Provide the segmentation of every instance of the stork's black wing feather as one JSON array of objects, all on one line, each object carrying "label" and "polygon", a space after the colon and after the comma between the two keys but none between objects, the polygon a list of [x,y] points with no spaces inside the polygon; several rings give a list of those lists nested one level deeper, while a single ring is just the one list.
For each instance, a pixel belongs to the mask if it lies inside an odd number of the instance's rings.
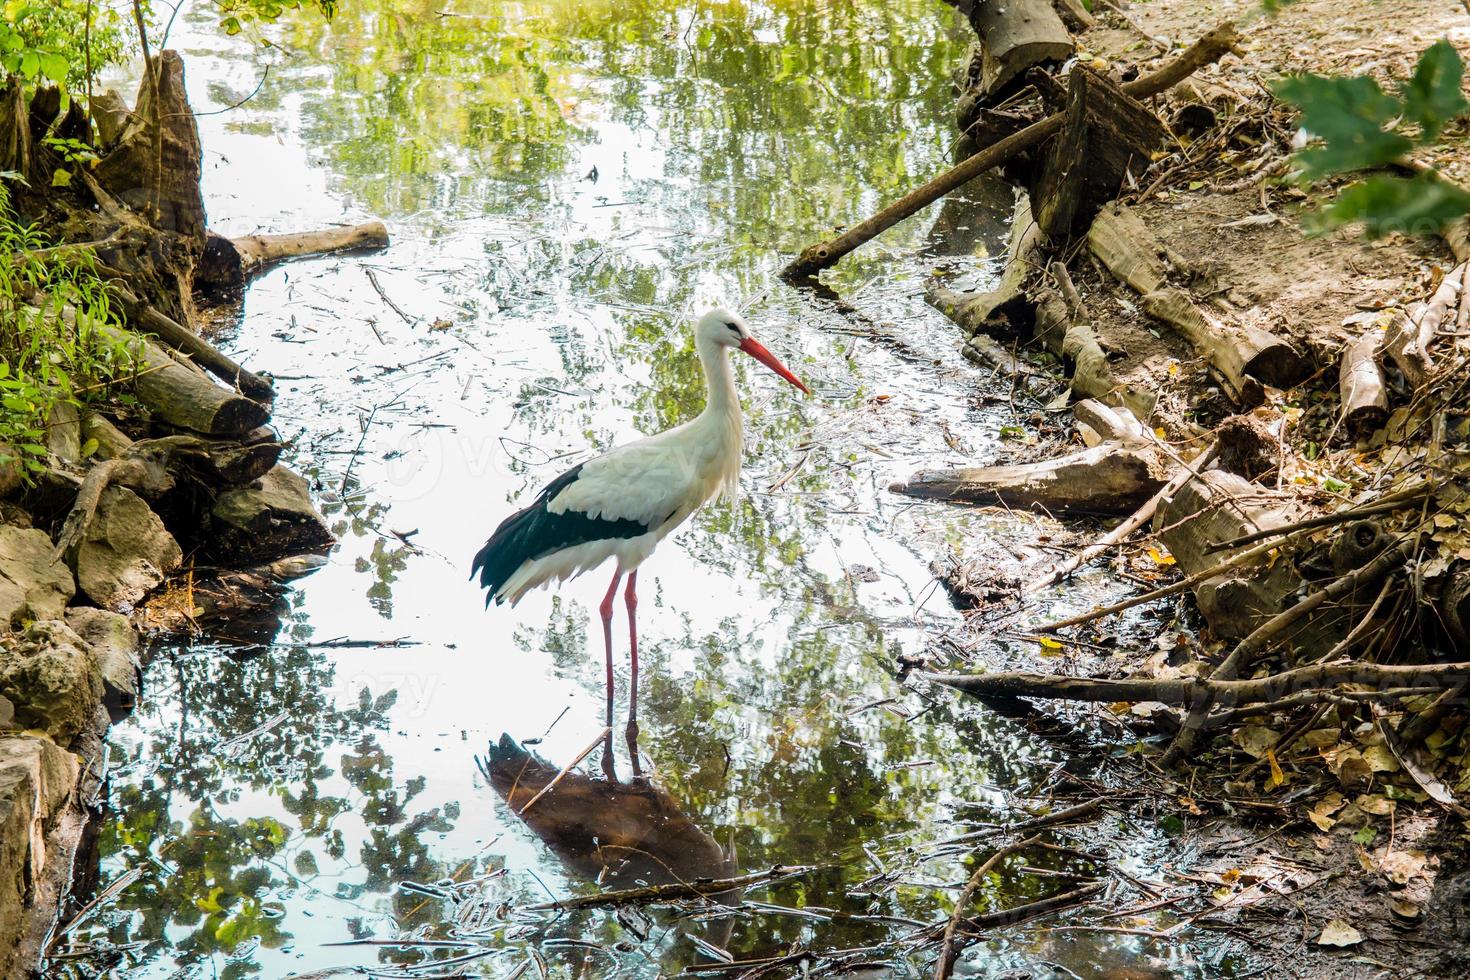
[{"label": "stork's black wing feather", "polygon": [[638,520],[624,518],[604,520],[571,509],[557,515],[548,511],[548,505],[563,490],[577,480],[583,467],[578,465],[559,476],[544,488],[533,503],[504,520],[475,556],[472,564],[471,579],[478,573],[480,585],[487,589],[486,606],[494,598],[498,603],[504,600],[495,595],[522,564],[562,549],[595,540],[638,537],[652,529]]}]

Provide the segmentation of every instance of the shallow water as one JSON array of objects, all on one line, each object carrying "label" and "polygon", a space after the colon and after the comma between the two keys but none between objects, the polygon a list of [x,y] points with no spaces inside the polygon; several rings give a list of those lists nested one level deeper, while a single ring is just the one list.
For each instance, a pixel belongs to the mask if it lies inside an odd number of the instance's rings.
[{"label": "shallow water", "polygon": [[[118,976],[275,978],[336,967],[373,967],[390,976],[509,975],[539,955],[552,975],[658,977],[719,956],[881,945],[947,914],[970,848],[939,843],[1004,815],[1042,789],[1064,756],[1002,718],[933,704],[895,682],[896,665],[957,619],[926,567],[946,546],[977,536],[1019,555],[1032,545],[1034,521],[913,503],[885,488],[917,467],[988,456],[1010,409],[981,400],[987,381],[954,353],[953,328],[921,301],[935,255],[961,250],[960,275],[984,282],[1011,202],[1005,186],[981,186],[968,206],[912,219],[845,264],[832,280],[888,337],[778,282],[783,257],[942,167],[951,135],[950,73],[968,41],[941,4],[915,0],[746,4],[351,0],[329,28],[304,20],[271,49],[217,34],[203,6],[175,26],[196,111],[245,105],[200,119],[212,225],[228,233],[290,230],[381,216],[394,232],[389,251],[286,264],[254,282],[226,344],[246,364],[280,379],[275,421],[341,540],[326,566],[294,587],[278,630],[156,649],[138,714],[112,731],[110,815],[100,843],[104,881],[138,868],[142,877],[74,934],[73,943],[124,946]],[[607,782],[576,774],[521,817],[528,770],[517,739],[559,769],[602,732],[601,571],[511,608],[489,609],[467,575],[470,556],[498,521],[563,469],[609,446],[690,418],[703,395],[687,325],[712,302],[740,305],[762,339],[814,388],[809,401],[751,363],[741,366],[749,426],[742,497],[706,508],[643,568],[639,767],[653,779],[610,794]],[[741,914],[676,921],[665,913],[528,914],[525,905],[592,891],[603,888],[806,864],[821,870],[747,893]],[[1110,965],[1147,963],[1137,939],[1008,929],[968,954],[961,971],[1098,976]],[[982,900],[995,909],[1051,893],[1053,880],[1004,872]],[[925,974],[925,954],[887,946],[867,956],[899,977]],[[455,940],[450,946],[339,945],[401,936]],[[634,765],[619,730],[613,767],[627,783]],[[624,714],[628,680],[620,609],[618,697]],[[1166,955],[1180,973],[1201,969],[1182,948]],[[868,916],[793,916],[793,904]],[[597,750],[581,770],[601,774]]]}]

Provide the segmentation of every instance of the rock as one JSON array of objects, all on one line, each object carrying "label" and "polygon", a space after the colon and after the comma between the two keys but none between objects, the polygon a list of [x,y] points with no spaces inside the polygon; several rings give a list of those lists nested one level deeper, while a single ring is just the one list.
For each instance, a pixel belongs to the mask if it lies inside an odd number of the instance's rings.
[{"label": "rock", "polygon": [[144,501],[130,490],[112,485],[103,493],[95,514],[77,551],[74,564],[81,591],[103,608],[119,611],[127,611],[150,591],[162,582],[167,573],[180,565],[183,553],[176,541]]},{"label": "rock", "polygon": [[56,401],[50,410],[46,433],[46,446],[51,455],[67,463],[80,464],[82,460],[81,447],[82,446],[80,413],[75,405],[64,401]]},{"label": "rock", "polygon": [[286,555],[323,548],[336,541],[313,504],[305,479],[278,464],[256,483],[219,494],[212,512],[212,527],[215,538],[214,550],[217,557],[232,563],[253,563],[268,562]]},{"label": "rock", "polygon": [[50,538],[44,531],[0,525],[0,633],[31,620],[60,618],[66,605],[77,590],[71,571],[63,562],[52,562],[53,545]]},{"label": "rock", "polygon": [[70,745],[77,735],[89,728],[104,697],[104,683],[98,663],[81,637],[63,622],[51,620],[33,624],[23,632],[10,635],[0,649],[0,694],[9,699],[15,707],[15,723],[21,727],[42,730],[60,745]]},{"label": "rock", "polygon": [[21,460],[17,451],[10,444],[0,443],[0,498],[8,497],[21,487],[23,473]]},{"label": "rock", "polygon": [[79,768],[76,757],[45,739],[30,736],[0,738],[0,976],[12,977],[26,975],[31,964],[20,962],[20,943],[27,926],[26,907],[35,883],[41,880],[47,864],[46,833],[76,786]]},{"label": "rock", "polygon": [[76,607],[66,611],[65,622],[89,647],[99,669],[104,687],[104,702],[112,722],[117,722],[134,708],[140,690],[141,668],[138,653],[138,636],[127,617],[113,612],[92,607]]}]

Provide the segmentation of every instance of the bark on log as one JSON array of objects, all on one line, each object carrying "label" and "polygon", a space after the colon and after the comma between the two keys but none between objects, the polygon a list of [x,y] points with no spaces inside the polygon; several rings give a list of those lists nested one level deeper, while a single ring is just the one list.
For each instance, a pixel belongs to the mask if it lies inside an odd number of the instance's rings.
[{"label": "bark on log", "polygon": [[[261,478],[275,466],[284,448],[268,428],[248,433],[237,440],[214,440],[188,435],[174,435],[144,441],[142,445],[165,451],[170,459],[177,458],[194,471],[200,480],[214,488],[243,486]],[[104,417],[96,413],[88,413],[83,419],[83,437],[98,441],[98,457],[105,460],[123,457],[136,452],[139,445]]]},{"label": "bark on log", "polygon": [[134,347],[138,352],[138,370],[132,384],[139,400],[155,418],[174,426],[205,435],[220,436],[240,436],[263,425],[269,420],[269,409],[260,403],[218,386],[200,369],[185,361],[178,360],[142,336],[99,325],[99,330],[118,342]]},{"label": "bark on log", "polygon": [[123,135],[132,117],[132,111],[123,98],[115,89],[109,89],[102,93],[93,95],[87,107],[96,126],[100,149],[109,150]]},{"label": "bark on log", "polygon": [[1423,318],[1418,324],[1402,311],[1396,311],[1384,335],[1381,351],[1389,357],[1411,387],[1416,391],[1425,384],[1433,370],[1433,363],[1427,349],[1433,335],[1423,329]]},{"label": "bark on log", "polygon": [[22,180],[29,180],[31,168],[31,142],[28,109],[24,101],[20,77],[11,73],[6,81],[4,92],[0,96],[0,169],[19,174]]},{"label": "bark on log", "polygon": [[238,290],[248,280],[273,264],[291,259],[351,250],[385,248],[389,243],[389,232],[380,220],[352,226],[286,234],[262,234],[230,239],[212,232],[208,234],[205,253],[197,276],[202,286],[223,291]]},{"label": "bark on log", "polygon": [[1258,382],[1288,389],[1311,375],[1311,364],[1288,342],[1254,326],[1227,325],[1200,309],[1185,291],[1167,285],[1163,246],[1153,236],[1135,212],[1121,205],[1105,208],[1093,223],[1088,236],[1089,248],[1113,274],[1141,294],[1144,313],[1169,326],[1191,343],[1207,360],[1232,399],[1243,406],[1257,404],[1263,396]]},{"label": "bark on log", "polygon": [[112,296],[118,300],[133,325],[156,336],[170,348],[187,356],[194,362],[227,383],[235,386],[244,394],[254,399],[269,401],[274,395],[273,385],[269,379],[250,372],[194,332],[143,301],[124,286],[113,282],[111,286]]},{"label": "bark on log", "polygon": [[1094,16],[1080,0],[1054,0],[1054,6],[1068,29],[1075,33],[1090,30],[1096,23]]},{"label": "bark on log", "polygon": [[1378,339],[1370,333],[1348,344],[1344,349],[1340,363],[1339,380],[1341,410],[1340,419],[1353,439],[1365,438],[1383,427],[1388,417],[1388,403],[1383,375],[1376,359]]},{"label": "bark on log", "polygon": [[1072,39],[1049,0],[976,0],[969,16],[971,23],[981,40],[982,58],[979,87],[991,97],[1004,94],[1016,78],[1034,66],[1065,61],[1075,51]]},{"label": "bark on log", "polygon": [[1129,514],[1155,494],[1169,479],[1169,467],[1160,454],[1151,448],[1109,442],[1039,463],[917,471],[908,481],[891,485],[890,490],[916,497],[985,505],[1001,505],[1066,513],[1107,514]]},{"label": "bark on log", "polygon": [[[782,275],[790,281],[812,277],[883,231],[980,175],[1041,143],[1062,128],[1064,116],[1053,115],[978,152],[834,238],[809,247],[783,269]],[[1227,21],[1210,30],[1186,51],[1155,72],[1126,84],[1123,90],[1132,97],[1142,99],[1166,91],[1203,66],[1217,61],[1237,45],[1240,38],[1233,23]]]},{"label": "bark on log", "polygon": [[[1245,546],[1229,551],[1210,551],[1212,545],[1254,532],[1291,523],[1286,507],[1290,498],[1264,489],[1236,475],[1222,470],[1207,470],[1160,504],[1154,519],[1154,529],[1186,576],[1213,568],[1246,550]],[[1287,560],[1268,561],[1264,556],[1260,560],[1199,583],[1194,590],[1201,611],[1215,635],[1231,640],[1248,634],[1261,623],[1280,612],[1287,598],[1301,586],[1302,577]]]},{"label": "bark on log", "polygon": [[1130,173],[1136,179],[1150,164],[1150,153],[1165,142],[1165,128],[1145,106],[1125,94],[1116,84],[1080,64],[1069,73],[1065,125],[1046,148],[1032,194],[1036,218],[1044,234],[1061,240],[1086,227],[1104,206],[1118,195]]}]

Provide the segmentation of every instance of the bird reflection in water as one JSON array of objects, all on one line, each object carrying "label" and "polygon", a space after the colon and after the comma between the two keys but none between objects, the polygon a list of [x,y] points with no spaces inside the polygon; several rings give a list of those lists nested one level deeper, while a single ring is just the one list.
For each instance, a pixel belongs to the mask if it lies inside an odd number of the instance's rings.
[{"label": "bird reflection in water", "polygon": [[[535,799],[561,770],[523,747],[508,734],[488,746],[485,758],[477,760],[480,770],[511,811],[535,833],[570,872],[609,890],[734,877],[738,873],[734,856],[690,820],[670,794],[637,769],[637,741],[629,741],[635,771],[627,782],[615,778],[611,732],[603,743],[602,779],[576,771],[567,772],[548,793]],[[697,946],[724,947],[733,929],[733,915],[716,915]],[[739,888],[708,896],[711,902],[725,906],[740,901]]]}]

